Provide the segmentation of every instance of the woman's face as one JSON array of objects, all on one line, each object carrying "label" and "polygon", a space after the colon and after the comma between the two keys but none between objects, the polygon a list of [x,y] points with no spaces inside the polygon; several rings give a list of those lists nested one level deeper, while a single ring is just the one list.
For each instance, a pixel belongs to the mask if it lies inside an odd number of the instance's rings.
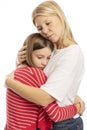
[{"label": "woman's face", "polygon": [[48,39],[52,42],[54,43],[58,42],[59,38],[61,34],[62,29],[62,25],[58,17],[59,16],[48,16],[50,17],[44,16],[37,16],[35,19],[35,24],[37,28],[37,29],[41,34],[42,36]]},{"label": "woman's face", "polygon": [[46,47],[41,49],[35,50],[32,52],[32,61],[35,67],[37,67],[43,70],[48,63],[49,60],[52,52],[50,48],[48,47]]}]

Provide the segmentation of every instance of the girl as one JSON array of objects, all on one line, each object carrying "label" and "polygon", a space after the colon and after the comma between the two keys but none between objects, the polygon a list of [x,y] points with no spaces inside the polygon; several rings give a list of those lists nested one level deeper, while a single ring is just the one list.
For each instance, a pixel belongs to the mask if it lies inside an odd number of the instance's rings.
[{"label": "girl", "polygon": [[[44,106],[42,107],[39,105],[35,105],[37,104],[28,101],[23,98],[22,98],[14,92],[9,89],[7,89],[7,123],[6,130],[16,130],[14,129],[21,130],[34,130],[38,128],[41,130],[50,130],[48,129],[52,128],[52,122],[50,119],[54,120],[55,121],[59,121],[70,118],[71,117],[76,114],[77,110],[75,106],[73,105],[59,108],[59,107],[55,101],[54,101],[47,106],[45,108]],[[48,62],[51,56],[51,54],[54,48],[53,43],[46,39],[42,37],[39,33],[35,33],[28,36],[24,42],[24,44],[22,44],[27,46],[26,55],[26,61],[21,64],[14,72],[14,79],[23,83],[27,85],[36,86],[34,87],[39,87],[46,82],[47,77],[46,76],[42,70],[44,69]],[[68,109],[71,109],[72,113],[71,112],[67,114]],[[63,117],[59,116],[64,113],[67,116],[61,116]],[[58,113],[60,114],[56,115],[55,114],[58,110],[59,111]],[[76,104],[77,108],[78,108],[79,104]],[[49,117],[47,116],[49,115]],[[47,114],[48,112],[48,115]]]}]

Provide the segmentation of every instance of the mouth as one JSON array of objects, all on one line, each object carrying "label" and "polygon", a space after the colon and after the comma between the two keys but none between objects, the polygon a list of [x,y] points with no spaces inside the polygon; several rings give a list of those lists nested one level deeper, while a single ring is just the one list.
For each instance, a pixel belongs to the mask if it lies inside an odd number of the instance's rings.
[{"label": "mouth", "polygon": [[50,35],[49,36],[48,34],[47,39],[51,39],[53,35],[53,34]]},{"label": "mouth", "polygon": [[39,69],[43,70],[45,68],[43,67],[39,67]]}]

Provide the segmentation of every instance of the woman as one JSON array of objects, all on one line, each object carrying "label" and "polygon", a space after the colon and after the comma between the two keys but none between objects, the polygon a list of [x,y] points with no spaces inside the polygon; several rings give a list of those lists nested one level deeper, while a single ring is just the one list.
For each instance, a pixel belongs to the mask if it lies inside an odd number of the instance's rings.
[{"label": "woman", "polygon": [[[82,52],[79,46],[76,42],[73,37],[73,35],[65,16],[63,11],[62,10],[56,2],[49,0],[51,1],[46,1],[42,3],[34,10],[32,14],[33,22],[37,29],[43,37],[44,37],[49,40],[53,43],[55,47],[53,55],[50,60],[47,66],[44,70],[48,78],[48,79],[45,84],[41,86],[41,89],[37,88],[28,88],[27,86],[25,91],[25,85],[15,81],[9,76],[7,80],[6,81],[7,85],[13,90],[15,91],[21,96],[25,98],[30,101],[34,102],[34,103],[46,106],[47,105],[52,102],[53,98],[57,100],[57,103],[61,106],[68,105],[74,103],[74,100],[76,95],[81,81],[84,73],[84,60]],[[78,114],[76,116],[68,120],[63,121],[59,122],[53,122],[53,130],[63,130],[67,129],[72,130],[77,130],[75,129],[83,130],[83,123],[81,118]],[[24,49],[26,50],[26,46],[20,50],[18,55],[20,60],[19,59],[20,63],[25,60],[26,55],[26,51],[21,51]],[[84,107],[82,107],[81,108],[80,113],[84,112]],[[20,87],[21,85],[22,90],[21,92]],[[84,102],[81,102],[83,105],[84,106]],[[31,96],[34,95],[36,96]]]}]

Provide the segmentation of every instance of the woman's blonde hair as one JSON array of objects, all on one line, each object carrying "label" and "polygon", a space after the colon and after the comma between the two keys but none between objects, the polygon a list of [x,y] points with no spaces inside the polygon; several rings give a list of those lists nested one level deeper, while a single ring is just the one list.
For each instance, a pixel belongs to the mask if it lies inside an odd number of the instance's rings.
[{"label": "woman's blonde hair", "polygon": [[54,46],[52,42],[46,39],[38,33],[33,33],[28,36],[27,37],[24,42],[23,45],[24,47],[26,45],[27,46],[26,51],[26,61],[25,61],[22,63],[30,66],[32,67],[37,67],[35,66],[34,65],[32,61],[32,52],[35,50],[41,49],[46,47],[50,48],[51,52],[52,51],[54,50]]},{"label": "woman's blonde hair", "polygon": [[[57,48],[61,48],[66,47],[70,44],[76,43],[73,36],[72,32],[66,18],[64,13],[60,7],[55,1],[52,0],[46,1],[37,6],[32,13],[32,19],[35,26],[35,18],[38,16],[50,16],[54,15],[58,16],[58,17],[60,20],[62,24],[62,33],[58,41],[58,43]],[[66,43],[67,40],[72,41],[70,43]]]}]

